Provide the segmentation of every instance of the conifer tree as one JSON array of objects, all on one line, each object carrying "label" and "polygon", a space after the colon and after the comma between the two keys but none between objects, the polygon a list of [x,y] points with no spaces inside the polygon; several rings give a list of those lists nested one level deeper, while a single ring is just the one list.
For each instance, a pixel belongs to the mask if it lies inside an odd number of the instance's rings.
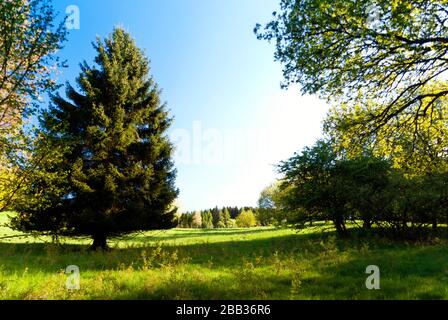
[{"label": "conifer tree", "polygon": [[[136,231],[172,228],[175,211],[171,205],[178,195],[175,185],[176,172],[172,160],[173,147],[165,134],[171,123],[166,107],[160,100],[160,91],[150,74],[149,62],[142,50],[138,48],[129,33],[117,27],[105,41],[98,39],[94,46],[97,51],[96,66],[91,67],[85,61],[81,66],[81,73],[77,80],[80,92],[67,83],[67,100],[58,95],[53,98],[53,104],[43,116],[41,122],[43,141],[63,150],[60,161],[41,169],[50,174],[68,175],[66,180],[50,188],[47,183],[31,182],[23,201],[18,201],[16,207],[20,216],[13,222],[17,229],[24,231],[46,231],[48,219],[58,220],[58,230],[50,230],[68,236],[92,236],[94,248],[107,248],[107,238]],[[35,209],[27,199],[41,197],[46,199],[45,205]],[[63,196],[53,190],[64,189]]]},{"label": "conifer tree", "polygon": [[231,225],[231,218],[229,210],[226,207],[223,211],[223,222],[226,227],[230,227]]},{"label": "conifer tree", "polygon": [[202,213],[202,228],[207,229],[212,229],[213,227],[213,220],[212,213],[209,211],[205,211],[203,212]]},{"label": "conifer tree", "polygon": [[219,210],[217,215],[219,216],[218,221],[216,225],[216,228],[226,228],[226,225],[223,211],[221,210]]}]

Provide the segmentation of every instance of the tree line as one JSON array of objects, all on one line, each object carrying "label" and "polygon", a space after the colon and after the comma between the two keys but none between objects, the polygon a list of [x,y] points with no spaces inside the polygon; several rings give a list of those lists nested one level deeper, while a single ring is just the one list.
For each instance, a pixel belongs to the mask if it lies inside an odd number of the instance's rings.
[{"label": "tree line", "polygon": [[241,208],[235,207],[225,207],[220,209],[217,207],[209,210],[204,210],[192,212],[186,212],[177,217],[178,228],[201,228],[205,229],[222,228],[233,228],[237,227],[246,228],[254,227],[260,224],[258,217],[258,208],[246,207]]}]

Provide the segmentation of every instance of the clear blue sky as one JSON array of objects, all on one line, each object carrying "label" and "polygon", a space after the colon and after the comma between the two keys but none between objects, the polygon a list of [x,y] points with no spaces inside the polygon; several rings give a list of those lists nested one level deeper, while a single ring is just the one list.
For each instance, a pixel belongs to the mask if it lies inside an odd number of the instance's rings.
[{"label": "clear blue sky", "polygon": [[273,11],[278,10],[280,0],[55,0],[55,8],[63,14],[68,5],[77,5],[80,10],[80,29],[71,31],[68,41],[60,55],[68,61],[69,68],[63,70],[58,79],[62,82],[69,81],[73,84],[79,72],[78,64],[84,60],[91,64],[95,53],[90,43],[98,36],[105,38],[117,24],[127,29],[146,52],[151,61],[152,73],[163,90],[163,97],[175,119],[170,135],[177,148],[176,161],[178,172],[177,185],[180,190],[179,202],[182,210],[192,210],[210,208],[216,206],[254,206],[262,189],[276,178],[274,165],[290,156],[301,148],[314,142],[321,134],[321,123],[327,110],[326,104],[314,97],[302,97],[297,87],[286,91],[279,88],[282,79],[281,66],[273,60],[274,46],[256,39],[253,30],[256,23],[268,21]]}]

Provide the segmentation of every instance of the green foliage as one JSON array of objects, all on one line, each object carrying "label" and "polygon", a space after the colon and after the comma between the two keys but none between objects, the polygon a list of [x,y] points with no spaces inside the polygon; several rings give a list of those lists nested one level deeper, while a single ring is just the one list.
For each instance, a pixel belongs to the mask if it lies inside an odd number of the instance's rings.
[{"label": "green foliage", "polygon": [[6,161],[1,161],[0,159],[0,208],[4,209],[0,211],[5,210],[8,204],[8,199],[11,194],[11,186],[17,179],[16,175],[14,173],[13,169],[9,167],[6,163]]},{"label": "green foliage", "polygon": [[236,219],[231,219],[228,221],[227,228],[231,229],[234,228],[236,228],[237,227],[237,223]]},{"label": "green foliage", "polygon": [[275,221],[276,213],[275,215],[276,211],[277,210],[273,209],[258,208],[256,211],[256,219],[259,225],[262,226],[268,226],[272,225]]},{"label": "green foliage", "polygon": [[278,191],[278,187],[277,184],[271,184],[271,185],[262,190],[258,202],[258,208],[256,211],[256,216],[258,223],[262,226],[267,226],[271,225],[274,221],[275,217],[275,213],[277,209],[277,205],[275,201],[275,198]]},{"label": "green foliage", "polygon": [[225,209],[221,211],[219,211],[218,216],[219,214],[219,218],[217,226],[219,228],[225,228],[229,227],[229,224],[231,219],[230,214],[227,208],[223,208]]},{"label": "green foliage", "polygon": [[52,69],[58,66],[58,58],[54,55],[66,38],[66,32],[64,22],[55,28],[55,14],[50,0],[18,0],[14,1],[1,1],[0,6],[0,137],[5,139],[5,134],[12,132],[16,123],[21,123],[21,116],[30,112],[30,108],[40,94],[56,87],[55,82],[52,78]]},{"label": "green foliage", "polygon": [[389,161],[369,155],[363,155],[353,159],[338,161],[331,173],[334,186],[337,196],[340,200],[345,202],[345,216],[349,215],[352,221],[361,220],[365,229],[370,229],[373,223],[378,223],[379,215],[383,219],[388,219],[382,213],[385,211],[391,197],[392,190],[390,190],[390,177],[394,172]]},{"label": "green foliage", "polygon": [[345,220],[362,220],[365,228],[370,229],[372,224],[409,233],[409,225],[420,230],[432,222],[433,228],[447,220],[444,208],[444,184],[448,170],[446,149],[448,133],[446,109],[448,90],[445,76],[447,52],[448,34],[445,24],[448,7],[445,0],[428,1],[418,0],[413,1],[359,0],[352,1],[336,0],[281,0],[281,10],[264,29],[258,24],[255,31],[259,39],[276,42],[276,59],[284,65],[285,86],[296,83],[301,85],[303,93],[316,94],[338,104],[330,113],[324,128],[332,143],[326,146],[319,143],[283,163],[280,170],[285,176],[283,185],[284,202],[289,212],[296,211],[298,220],[332,219],[339,233],[345,233]]},{"label": "green foliage", "polygon": [[[448,143],[447,98],[441,98],[432,111],[426,114],[419,111],[420,106],[416,106],[396,117],[389,125],[380,127],[373,136],[365,135],[366,130],[365,125],[370,114],[377,113],[381,108],[378,104],[371,102],[365,106],[352,106],[342,105],[331,110],[324,127],[327,134],[333,138],[335,146],[339,152],[346,153],[348,157],[353,157],[363,153],[365,148],[371,150],[376,156],[390,158],[393,162],[394,167],[405,171],[408,176],[422,175],[431,172],[442,172],[448,170],[448,161],[446,147]],[[438,87],[443,86],[443,83],[432,83],[425,88],[426,92],[436,91]],[[416,112],[420,112],[421,116],[416,119],[410,115]]]},{"label": "green foliage", "polygon": [[234,228],[236,225],[235,218],[240,215],[243,211],[248,210],[256,212],[256,209],[248,207],[241,208],[235,207],[225,207],[221,209],[217,207],[209,210],[205,210],[193,212],[186,212],[181,215],[178,219],[178,227],[183,228],[198,228],[199,226],[193,223],[194,216],[199,212],[201,215],[201,227],[205,229],[222,228]]},{"label": "green foliage", "polygon": [[193,214],[181,214],[178,220],[178,227],[183,228],[192,228],[193,220]]},{"label": "green foliage", "polygon": [[12,208],[21,214],[13,219],[12,224],[21,231],[25,232],[49,234],[56,238],[60,235],[69,232],[66,222],[66,218],[59,202],[70,193],[69,176],[69,172],[64,154],[69,150],[68,146],[53,143],[42,135],[34,141],[31,156],[29,160],[26,176],[21,177],[22,187],[16,190],[15,200],[12,205]]},{"label": "green foliage", "polygon": [[276,202],[276,198],[279,191],[278,184],[279,183],[274,183],[266,187],[261,193],[258,202],[258,207],[262,209],[275,209],[279,206]]},{"label": "green foliage", "polygon": [[288,205],[285,199],[287,196],[288,190],[282,189],[280,182],[277,181],[264,189],[261,193],[258,202],[258,207],[255,212],[257,219],[258,223],[263,226],[266,226],[274,224],[281,224],[289,222],[293,222],[290,208],[287,208]]},{"label": "green foliage", "polygon": [[212,215],[210,211],[205,211],[207,212],[202,212],[202,228],[207,229],[213,229],[213,219]]},{"label": "green foliage", "polygon": [[226,208],[224,208],[220,217],[220,222],[226,227],[230,227],[231,225],[231,218],[229,210]]},{"label": "green foliage", "polygon": [[[98,54],[95,60],[97,66],[91,67],[84,63],[78,81],[81,94],[67,84],[67,101],[58,95],[53,97],[53,105],[43,114],[40,144],[35,152],[38,156],[46,152],[45,148],[61,150],[59,161],[42,167],[42,176],[64,177],[63,181],[31,180],[24,198],[16,204],[15,209],[21,214],[14,222],[15,227],[24,231],[36,230],[41,231],[45,230],[71,235],[90,235],[94,240],[94,247],[106,247],[106,238],[140,230],[148,230],[172,227],[175,210],[171,205],[178,195],[174,185],[175,173],[171,159],[173,148],[165,135],[171,123],[165,105],[160,102],[160,92],[153,78],[149,76],[149,61],[128,33],[118,28],[104,41],[98,40],[95,46]],[[58,220],[58,230],[53,229],[54,225],[47,225],[47,219]],[[46,200],[46,207],[35,207],[32,202]]]},{"label": "green foliage", "polygon": [[55,54],[62,46],[67,34],[64,23],[55,26],[56,22],[56,16],[50,0],[17,0],[15,1],[0,1],[0,212],[11,206],[18,189],[22,188],[23,177],[30,175],[35,165],[25,165],[30,162],[28,151],[29,136],[25,125],[29,124],[28,117],[37,110],[39,97],[46,92],[54,90],[57,86],[53,78],[55,69],[62,65]]},{"label": "green foliage", "polygon": [[247,228],[255,227],[257,224],[256,218],[253,212],[249,210],[250,211],[243,211],[236,219],[236,224],[238,227]]},{"label": "green foliage", "polygon": [[[92,252],[88,250],[88,241],[68,239],[64,246],[45,245],[41,242],[46,238],[23,238],[0,240],[0,287],[0,299],[124,300],[133,299],[251,300],[256,299],[280,300],[287,299],[356,299],[448,299],[445,282],[448,259],[446,252],[447,241],[444,237],[435,242],[403,243],[377,237],[342,239],[336,238],[332,232],[324,232],[329,226],[317,223],[315,227],[301,230],[274,228],[195,230],[180,229],[140,233],[126,239],[112,239],[110,245],[114,248],[106,252]],[[65,287],[67,276],[62,268],[74,262],[81,268],[81,290],[70,292]],[[366,279],[365,268],[372,264],[378,264],[385,275],[381,279],[381,290],[366,290],[364,284]],[[11,230],[0,227],[0,237],[14,234]],[[0,225],[7,222],[0,217]]]},{"label": "green foliage", "polygon": [[362,221],[364,230],[371,230],[373,225],[385,229],[391,228],[399,235],[404,237],[425,235],[425,229],[431,225],[436,230],[438,224],[448,222],[448,211],[446,207],[446,190],[444,186],[448,181],[448,172],[440,173],[435,172],[424,176],[407,177],[403,171],[392,168],[391,161],[373,156],[367,152],[351,159],[337,156],[333,151],[331,143],[319,141],[315,146],[306,149],[280,165],[280,172],[284,174],[283,187],[290,188],[284,201],[289,211],[298,213],[294,222],[326,220],[331,220],[340,235],[346,235],[347,231],[346,224],[349,219],[354,223]]},{"label": "green foliage", "polygon": [[193,214],[192,218],[192,222],[191,227],[194,228],[202,228],[203,225],[201,212],[197,211]]},{"label": "green foliage", "polygon": [[318,141],[313,147],[304,149],[301,153],[280,164],[279,171],[285,176],[280,187],[284,192],[283,202],[287,211],[294,212],[302,212],[302,208],[316,220],[334,219],[336,226],[340,232],[344,232],[343,209],[344,204],[337,197],[338,193],[334,192],[336,187],[331,179],[331,173],[336,163],[336,154],[329,143],[324,141]]},{"label": "green foliage", "polygon": [[448,94],[446,81],[442,80],[444,85],[431,92],[424,92],[423,88],[433,80],[442,79],[442,75],[446,70],[448,31],[445,25],[447,6],[446,0],[397,0],[392,2],[388,0],[281,0],[281,11],[274,14],[274,19],[263,28],[258,24],[255,31],[259,39],[274,41],[276,45],[276,59],[284,65],[285,86],[294,83],[299,83],[304,93],[314,94],[319,93],[323,97],[343,101],[351,104],[366,105],[373,100],[381,106],[375,113],[369,115],[369,133],[379,126],[392,122],[394,117],[413,111],[411,116],[417,119],[423,113],[431,113],[440,99]]},{"label": "green foliage", "polygon": [[222,229],[227,228],[226,224],[222,221],[221,220],[219,221],[218,222],[216,226],[216,228]]}]

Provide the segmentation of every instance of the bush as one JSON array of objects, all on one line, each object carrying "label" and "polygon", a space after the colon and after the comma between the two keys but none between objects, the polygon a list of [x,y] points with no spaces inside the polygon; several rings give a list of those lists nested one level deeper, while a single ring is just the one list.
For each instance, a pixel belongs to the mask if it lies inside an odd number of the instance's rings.
[{"label": "bush", "polygon": [[276,211],[276,209],[259,208],[256,213],[256,218],[260,226],[268,226],[272,225],[275,221]]},{"label": "bush", "polygon": [[236,223],[238,227],[247,228],[255,227],[257,225],[256,218],[253,212],[251,211],[243,211],[236,219]]},{"label": "bush", "polygon": [[217,226],[216,227],[221,229],[226,228],[226,226],[223,221],[218,221]]}]

